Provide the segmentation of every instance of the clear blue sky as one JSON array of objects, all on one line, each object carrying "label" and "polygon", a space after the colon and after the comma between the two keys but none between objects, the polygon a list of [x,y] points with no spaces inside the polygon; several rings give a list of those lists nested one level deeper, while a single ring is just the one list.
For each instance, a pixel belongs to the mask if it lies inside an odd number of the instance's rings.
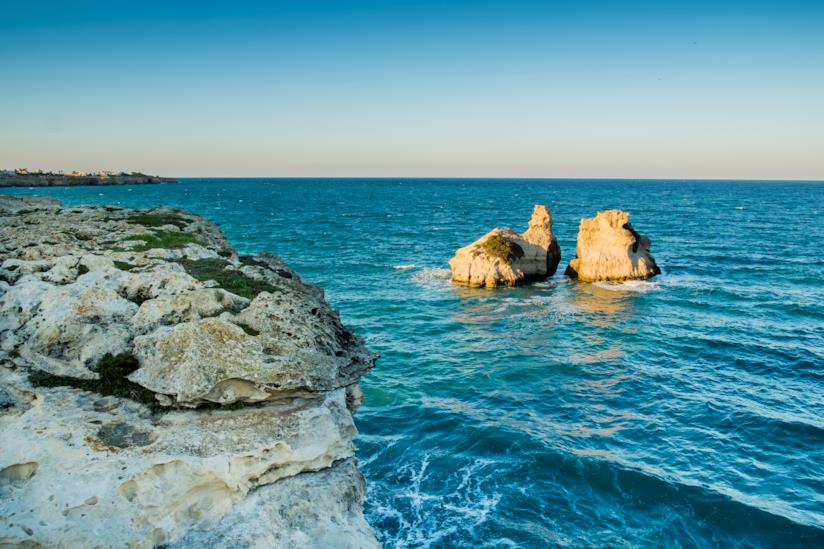
[{"label": "clear blue sky", "polygon": [[824,1],[727,2],[451,1],[288,1],[276,2],[3,1],[0,10],[0,167],[138,170],[178,176],[433,176],[756,178],[824,179]]}]

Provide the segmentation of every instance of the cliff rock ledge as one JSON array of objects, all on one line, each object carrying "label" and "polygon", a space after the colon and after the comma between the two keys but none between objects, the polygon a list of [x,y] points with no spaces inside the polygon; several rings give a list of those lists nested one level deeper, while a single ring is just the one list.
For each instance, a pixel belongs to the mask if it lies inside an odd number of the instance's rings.
[{"label": "cliff rock ledge", "polygon": [[364,480],[354,458],[352,414],[362,398],[358,380],[377,360],[325,302],[322,290],[307,283],[273,254],[238,257],[216,225],[189,213],[170,209],[136,210],[106,207],[66,207],[51,199],[0,197],[0,526],[0,547],[377,547],[376,536],[363,517]]}]

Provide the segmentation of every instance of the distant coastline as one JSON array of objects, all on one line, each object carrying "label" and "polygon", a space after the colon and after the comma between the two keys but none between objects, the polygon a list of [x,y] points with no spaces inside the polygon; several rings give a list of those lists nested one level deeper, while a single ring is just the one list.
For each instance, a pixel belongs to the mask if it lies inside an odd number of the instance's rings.
[{"label": "distant coastline", "polygon": [[98,185],[103,186],[115,185],[152,184],[172,182],[176,182],[178,179],[144,174],[139,172],[116,172],[103,171],[90,173],[84,172],[75,172],[67,173],[57,172],[31,171],[24,169],[12,170],[0,170],[0,187],[43,187],[66,186]]}]

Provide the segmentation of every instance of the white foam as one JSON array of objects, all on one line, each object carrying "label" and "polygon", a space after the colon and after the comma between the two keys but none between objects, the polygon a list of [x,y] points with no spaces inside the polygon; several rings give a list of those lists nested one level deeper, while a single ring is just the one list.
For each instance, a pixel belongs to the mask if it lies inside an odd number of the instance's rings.
[{"label": "white foam", "polygon": [[400,264],[398,265],[394,265],[392,268],[396,270],[402,270],[400,271],[416,269],[414,268],[418,267],[414,264]]},{"label": "white foam", "polygon": [[[443,486],[434,485],[429,466],[433,456],[427,452],[416,462],[400,464],[397,470],[399,479],[403,479],[403,489],[394,488],[388,493],[389,486],[372,482],[368,483],[368,499],[371,503],[369,514],[398,523],[399,530],[392,540],[383,540],[387,548],[431,548],[444,546],[444,540],[460,532],[471,537],[475,529],[492,519],[502,496],[488,486],[501,464],[494,460],[478,459],[459,468],[447,479],[440,479],[449,486],[459,481],[449,493],[442,493]],[[389,496],[387,501],[381,496]]]},{"label": "white foam", "polygon": [[630,281],[616,282],[596,282],[593,284],[597,287],[613,291],[644,293],[660,289],[659,282],[646,280],[628,280]]},{"label": "white foam", "polygon": [[411,280],[418,285],[432,287],[438,287],[446,285],[451,277],[451,272],[449,269],[441,268],[426,268],[415,272],[411,276]]}]

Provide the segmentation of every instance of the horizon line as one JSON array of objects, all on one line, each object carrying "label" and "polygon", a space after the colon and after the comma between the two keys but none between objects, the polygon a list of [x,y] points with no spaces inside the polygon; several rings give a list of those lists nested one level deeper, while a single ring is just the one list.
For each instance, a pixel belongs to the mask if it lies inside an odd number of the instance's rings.
[{"label": "horizon line", "polygon": [[581,177],[499,176],[402,176],[398,175],[364,176],[335,176],[325,175],[319,176],[257,175],[191,175],[179,176],[157,175],[155,176],[179,179],[332,179],[375,180],[396,179],[409,180],[525,180],[548,181],[684,181],[705,182],[709,181],[728,182],[756,182],[760,181],[781,182],[824,183],[824,179],[790,178],[778,178],[774,177],[758,178],[737,177],[733,178],[727,177],[714,178],[694,177]]}]

